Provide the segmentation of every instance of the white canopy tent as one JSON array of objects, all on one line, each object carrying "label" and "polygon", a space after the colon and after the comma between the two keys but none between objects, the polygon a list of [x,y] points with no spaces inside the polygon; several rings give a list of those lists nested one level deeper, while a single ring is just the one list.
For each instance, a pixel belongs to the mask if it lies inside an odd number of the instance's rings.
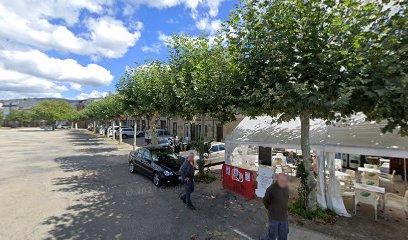
[{"label": "white canopy tent", "polygon": [[[310,127],[310,144],[312,150],[328,152],[336,152],[365,155],[384,156],[400,158],[408,158],[408,137],[402,137],[396,133],[381,133],[380,128],[384,126],[382,123],[370,122],[365,121],[365,115],[360,113],[352,117],[343,123],[337,123],[334,125],[326,125],[325,121],[319,119],[311,120]],[[273,118],[266,116],[262,116],[254,119],[247,117],[243,119],[240,123],[226,139],[225,141],[227,145],[242,144],[268,147],[300,149],[300,140],[301,132],[300,121],[298,118],[289,122],[273,123]]]},{"label": "white canopy tent", "polygon": [[[365,115],[360,112],[345,121],[329,125],[323,120],[319,119],[311,120],[310,125],[310,141],[311,149],[317,152],[320,157],[327,160],[334,158],[334,153],[341,153],[366,155],[401,158],[408,158],[408,137],[402,137],[395,132],[382,134],[380,129],[386,124],[365,121]],[[301,149],[301,126],[299,118],[288,122],[276,123],[273,118],[266,116],[261,116],[253,119],[246,117],[241,122],[225,140],[226,146],[226,164],[234,164],[235,159],[240,155],[243,167],[253,165],[253,159],[247,157],[248,149],[261,146],[275,148]],[[319,172],[325,170],[319,166]]]}]

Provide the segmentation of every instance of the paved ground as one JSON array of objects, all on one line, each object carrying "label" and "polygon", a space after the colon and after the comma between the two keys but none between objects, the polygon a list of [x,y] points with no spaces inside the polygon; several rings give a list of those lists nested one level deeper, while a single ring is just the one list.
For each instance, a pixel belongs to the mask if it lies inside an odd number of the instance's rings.
[{"label": "paved ground", "polygon": [[[26,129],[0,129],[0,239],[158,239],[258,239],[265,230],[265,213],[256,202],[247,202],[221,189],[218,182],[211,185],[198,185],[193,199],[198,207],[198,211],[191,211],[184,207],[178,197],[179,187],[155,188],[149,179],[139,175],[127,173],[127,155],[131,146],[125,144],[119,145],[110,140],[94,136],[85,131],[75,130],[43,131],[39,129],[28,128]],[[291,226],[290,239],[330,239],[323,235],[295,226]]]}]

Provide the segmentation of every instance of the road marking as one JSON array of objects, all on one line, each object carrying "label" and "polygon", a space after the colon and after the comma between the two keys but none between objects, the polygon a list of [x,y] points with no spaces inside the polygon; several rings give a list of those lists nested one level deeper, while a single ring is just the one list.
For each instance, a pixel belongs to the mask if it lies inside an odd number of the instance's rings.
[{"label": "road marking", "polygon": [[254,240],[254,239],[247,235],[236,229],[233,229],[234,232],[245,238],[249,240]]}]

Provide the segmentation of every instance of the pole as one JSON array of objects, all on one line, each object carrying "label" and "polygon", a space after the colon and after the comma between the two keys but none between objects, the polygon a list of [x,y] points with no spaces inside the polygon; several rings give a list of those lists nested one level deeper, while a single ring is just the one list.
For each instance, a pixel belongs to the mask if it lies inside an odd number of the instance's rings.
[{"label": "pole", "polygon": [[134,119],[134,134],[133,138],[134,136],[133,143],[133,150],[136,150],[137,138],[137,121],[138,120]]},{"label": "pole", "polygon": [[404,174],[404,179],[405,181],[404,180],[405,188],[406,190],[407,188],[407,175],[406,164],[406,160],[408,160],[404,158],[404,164],[403,162],[404,172],[403,170]]}]

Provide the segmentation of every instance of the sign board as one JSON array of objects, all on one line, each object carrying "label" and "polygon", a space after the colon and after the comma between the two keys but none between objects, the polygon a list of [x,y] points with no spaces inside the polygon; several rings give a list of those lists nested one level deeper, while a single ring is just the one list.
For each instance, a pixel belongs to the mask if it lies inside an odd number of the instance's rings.
[{"label": "sign board", "polygon": [[266,190],[273,182],[273,175],[274,173],[272,168],[265,167],[259,166],[258,171],[258,175],[256,179],[257,183],[257,188],[255,192],[255,194],[259,197],[264,197]]}]

